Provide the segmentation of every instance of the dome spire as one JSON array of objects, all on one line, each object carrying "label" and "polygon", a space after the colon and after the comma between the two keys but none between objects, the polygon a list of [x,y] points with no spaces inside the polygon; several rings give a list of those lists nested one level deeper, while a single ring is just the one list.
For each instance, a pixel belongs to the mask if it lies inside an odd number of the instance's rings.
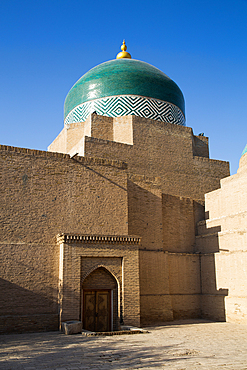
[{"label": "dome spire", "polygon": [[125,40],[123,40],[123,43],[121,47],[122,52],[119,52],[117,55],[116,59],[127,58],[131,59],[131,55],[126,51],[127,49],[127,47],[125,43]]}]

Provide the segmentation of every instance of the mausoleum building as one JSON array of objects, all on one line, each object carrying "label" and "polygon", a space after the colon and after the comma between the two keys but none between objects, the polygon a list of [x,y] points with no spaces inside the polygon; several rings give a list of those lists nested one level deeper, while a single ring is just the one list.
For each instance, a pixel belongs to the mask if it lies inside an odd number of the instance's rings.
[{"label": "mausoleum building", "polygon": [[[185,125],[185,106],[183,94],[177,84],[161,71],[147,63],[132,59],[124,42],[116,59],[97,65],[78,80],[66,96],[64,111],[64,127],[45,152],[0,145],[1,177],[1,268],[0,289],[1,293],[0,332],[51,330],[57,330],[64,321],[80,320],[84,329],[94,331],[118,330],[122,324],[137,326],[180,319],[205,317],[217,320],[246,321],[246,278],[242,281],[237,270],[246,247],[246,173],[245,159],[247,153],[243,154],[238,174],[229,178],[229,163],[209,158],[208,137],[193,134],[193,130]],[[235,280],[226,277],[230,265]],[[223,206],[225,197],[228,203]]]}]

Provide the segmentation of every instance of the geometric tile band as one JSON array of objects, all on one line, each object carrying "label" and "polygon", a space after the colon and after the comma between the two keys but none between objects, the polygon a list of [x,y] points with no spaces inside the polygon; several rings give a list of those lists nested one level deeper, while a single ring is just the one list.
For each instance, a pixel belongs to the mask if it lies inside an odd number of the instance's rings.
[{"label": "geometric tile band", "polygon": [[134,115],[161,121],[185,126],[185,119],[183,114],[178,107],[170,103],[155,99],[133,95],[122,95],[120,96],[114,96],[92,100],[79,105],[70,112],[65,119],[64,123],[67,124],[85,121],[88,116],[95,111],[100,115],[114,117],[130,115]]}]

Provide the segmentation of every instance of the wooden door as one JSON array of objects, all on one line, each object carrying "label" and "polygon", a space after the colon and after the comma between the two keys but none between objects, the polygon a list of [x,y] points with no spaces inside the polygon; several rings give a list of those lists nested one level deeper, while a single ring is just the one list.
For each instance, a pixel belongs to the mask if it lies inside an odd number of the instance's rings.
[{"label": "wooden door", "polygon": [[106,332],[111,330],[111,290],[83,290],[83,327],[85,330],[94,331]]}]

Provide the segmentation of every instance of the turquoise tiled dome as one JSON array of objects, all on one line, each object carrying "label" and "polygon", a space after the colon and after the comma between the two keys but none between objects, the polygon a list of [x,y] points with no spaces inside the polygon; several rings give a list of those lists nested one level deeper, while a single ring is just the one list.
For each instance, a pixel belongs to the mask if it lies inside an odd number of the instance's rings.
[{"label": "turquoise tiled dome", "polygon": [[247,143],[242,153],[242,157],[245,153],[247,153]]},{"label": "turquoise tiled dome", "polygon": [[[144,112],[146,105],[151,109],[150,118],[159,119],[159,115],[164,114],[164,109],[169,120],[169,114],[174,115],[184,122],[175,122],[173,123],[184,124],[185,108],[185,104],[183,95],[178,85],[161,71],[150,64],[141,61],[130,59],[116,59],[101,64],[91,69],[76,82],[69,92],[65,100],[64,113],[65,120],[70,116],[68,123],[74,121],[82,120],[78,117],[91,113],[86,111],[92,110],[92,105],[90,102],[96,101],[101,102],[99,114],[103,114],[117,116],[130,114],[143,115],[138,112]],[[104,112],[103,106],[116,104],[116,97],[118,97],[118,106],[112,114],[108,114],[109,109]],[[159,113],[153,112],[151,107],[153,102],[157,105],[157,109],[162,111]],[[126,109],[129,103],[133,112]],[[145,102],[142,97],[148,98]],[[169,103],[164,106],[164,102]],[[137,109],[132,107],[136,105]],[[141,99],[139,102],[138,97]],[[89,109],[89,103],[91,104]],[[120,98],[122,99],[119,103]]]}]

